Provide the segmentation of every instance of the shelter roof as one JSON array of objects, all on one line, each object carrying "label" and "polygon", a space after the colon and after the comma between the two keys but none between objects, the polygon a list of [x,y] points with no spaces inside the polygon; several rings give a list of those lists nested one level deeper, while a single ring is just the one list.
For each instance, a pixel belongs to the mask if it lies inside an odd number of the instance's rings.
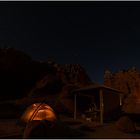
[{"label": "shelter roof", "polygon": [[121,91],[116,89],[103,85],[94,83],[95,84],[91,84],[87,86],[74,90],[73,93],[77,93],[77,94],[81,92],[87,92],[92,91],[96,93],[96,92],[100,93],[97,91],[102,90],[105,92],[109,92],[119,94],[125,94]]}]

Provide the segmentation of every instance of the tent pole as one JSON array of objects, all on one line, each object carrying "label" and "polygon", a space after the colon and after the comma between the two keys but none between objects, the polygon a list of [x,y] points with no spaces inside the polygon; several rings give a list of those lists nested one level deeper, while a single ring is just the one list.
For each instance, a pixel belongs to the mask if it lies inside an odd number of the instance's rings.
[{"label": "tent pole", "polygon": [[77,102],[76,104],[77,100],[76,102],[77,98],[76,100],[77,96],[75,92],[74,97],[74,120],[76,120],[76,112],[77,106],[76,108]]},{"label": "tent pole", "polygon": [[103,124],[103,109],[104,111],[103,106],[104,108],[103,99],[103,92],[101,88],[99,92],[100,98],[100,123]]}]

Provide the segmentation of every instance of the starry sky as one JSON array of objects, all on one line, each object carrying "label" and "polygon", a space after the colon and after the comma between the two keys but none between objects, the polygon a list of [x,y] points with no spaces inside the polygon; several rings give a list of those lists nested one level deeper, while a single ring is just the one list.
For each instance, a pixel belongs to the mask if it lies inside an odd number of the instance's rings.
[{"label": "starry sky", "polygon": [[85,2],[56,2],[51,2],[45,1],[39,2],[35,1],[27,2],[28,1],[20,2],[4,2],[0,1],[0,47],[7,46],[13,47],[19,50],[21,50],[32,56],[32,58],[36,60],[45,61],[50,58],[57,62],[61,64],[70,63],[78,63],[82,65],[86,70],[90,78],[94,81],[101,83],[103,83],[103,78],[104,72],[107,68],[112,71],[117,71],[121,69],[127,69],[134,66],[138,69],[140,69],[140,2],[136,2],[129,1],[125,2],[108,2],[99,1]]}]

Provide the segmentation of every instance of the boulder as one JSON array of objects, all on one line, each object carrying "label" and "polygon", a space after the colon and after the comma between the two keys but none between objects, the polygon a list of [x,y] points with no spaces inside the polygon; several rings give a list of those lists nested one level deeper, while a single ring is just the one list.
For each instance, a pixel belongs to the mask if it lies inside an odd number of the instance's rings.
[{"label": "boulder", "polygon": [[116,123],[116,127],[120,130],[127,133],[132,133],[136,131],[135,124],[128,116],[124,116],[120,118]]},{"label": "boulder", "polygon": [[81,136],[82,136],[80,132],[76,130],[72,129],[64,123],[60,121],[57,120],[56,122],[46,121],[33,121],[29,123],[25,129],[23,137],[25,139],[39,139],[44,138],[42,139],[49,138],[57,139],[60,138],[58,139],[65,138],[77,138]]}]

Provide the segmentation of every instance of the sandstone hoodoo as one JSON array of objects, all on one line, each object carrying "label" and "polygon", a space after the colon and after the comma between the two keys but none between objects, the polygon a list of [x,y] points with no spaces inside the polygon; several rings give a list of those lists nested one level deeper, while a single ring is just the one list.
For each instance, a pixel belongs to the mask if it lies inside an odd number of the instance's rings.
[{"label": "sandstone hoodoo", "polygon": [[139,114],[140,112],[139,106],[140,104],[140,73],[137,69],[133,67],[133,68],[126,70],[122,70],[115,73],[109,72],[111,71],[106,71],[104,77],[104,84],[110,87],[115,88],[119,90],[123,91],[124,95],[123,96],[123,105],[122,110],[127,113],[132,113]]}]

